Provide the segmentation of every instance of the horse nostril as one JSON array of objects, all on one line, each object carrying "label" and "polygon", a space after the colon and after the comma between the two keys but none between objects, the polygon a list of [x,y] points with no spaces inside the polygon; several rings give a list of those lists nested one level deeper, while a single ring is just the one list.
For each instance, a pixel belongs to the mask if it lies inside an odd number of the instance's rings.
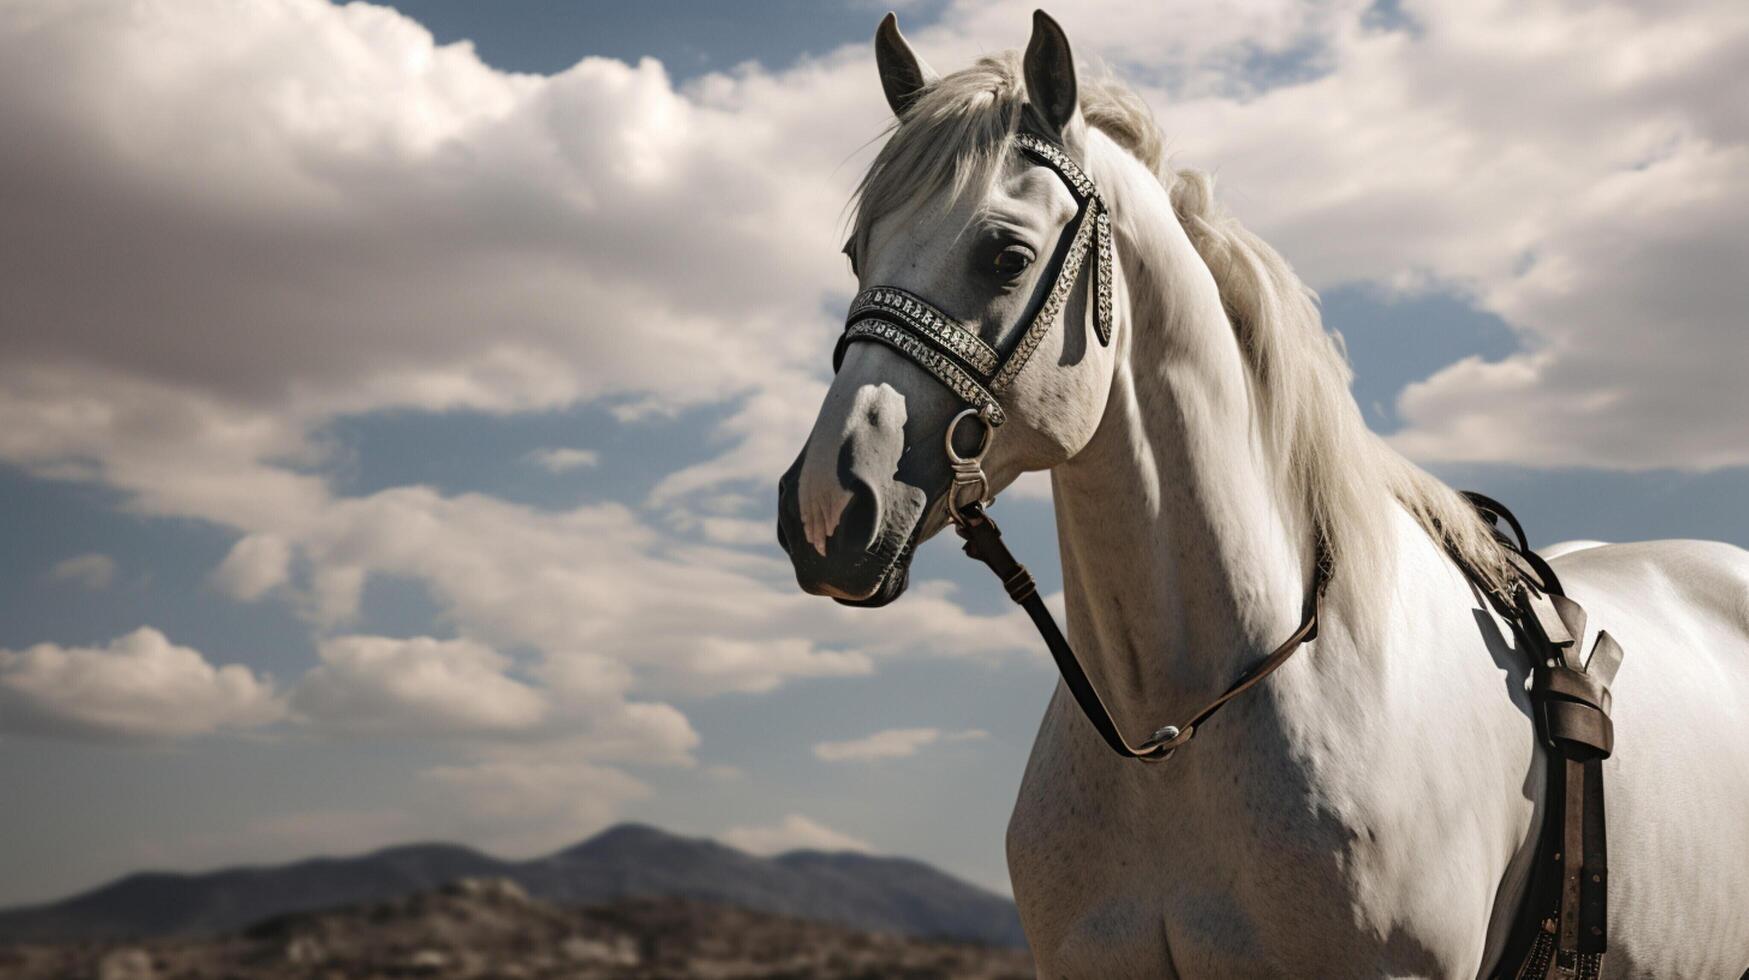
[{"label": "horse nostril", "polygon": [[792,485],[796,481],[800,460],[779,479],[777,487],[777,510],[776,535],[779,546],[787,554],[792,554],[788,524],[799,519],[799,515],[792,503],[793,498]]},{"label": "horse nostril", "polygon": [[851,488],[852,498],[845,509],[835,536],[847,544],[865,550],[871,547],[880,533],[883,516],[880,495],[863,480],[855,480]]}]

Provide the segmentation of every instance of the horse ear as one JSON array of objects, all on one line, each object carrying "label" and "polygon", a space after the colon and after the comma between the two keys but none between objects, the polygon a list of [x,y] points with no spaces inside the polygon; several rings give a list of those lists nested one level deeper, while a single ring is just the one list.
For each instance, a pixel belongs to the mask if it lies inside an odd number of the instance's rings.
[{"label": "horse ear", "polygon": [[1024,56],[1024,75],[1028,98],[1041,120],[1053,131],[1051,135],[1061,138],[1078,111],[1078,96],[1076,76],[1068,39],[1059,24],[1042,10],[1035,10],[1033,32]]},{"label": "horse ear", "polygon": [[917,56],[899,30],[895,13],[889,12],[880,23],[875,36],[876,61],[885,95],[895,115],[902,116],[926,87],[938,78],[935,72]]}]

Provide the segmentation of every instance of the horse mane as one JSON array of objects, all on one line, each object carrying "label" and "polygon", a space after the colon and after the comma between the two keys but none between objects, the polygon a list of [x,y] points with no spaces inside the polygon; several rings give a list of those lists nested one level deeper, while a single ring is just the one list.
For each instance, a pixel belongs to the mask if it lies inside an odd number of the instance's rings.
[{"label": "horse mane", "polygon": [[[1457,492],[1398,453],[1368,428],[1350,391],[1352,372],[1340,337],[1324,329],[1315,292],[1304,284],[1281,254],[1245,227],[1215,200],[1213,176],[1199,170],[1172,168],[1166,159],[1165,142],[1148,104],[1130,88],[1108,77],[1088,78],[1084,72],[1077,85],[1084,120],[1143,163],[1167,189],[1179,222],[1212,275],[1255,384],[1265,437],[1273,458],[1283,461],[1293,491],[1307,504],[1337,569],[1387,569],[1392,539],[1387,501],[1393,498],[1456,561],[1491,587],[1500,588],[1510,575],[1492,531]],[[888,130],[889,137],[855,192],[852,243],[864,243],[874,218],[945,191],[953,198],[994,181],[1028,115],[1020,53],[1006,50],[932,83]]]}]

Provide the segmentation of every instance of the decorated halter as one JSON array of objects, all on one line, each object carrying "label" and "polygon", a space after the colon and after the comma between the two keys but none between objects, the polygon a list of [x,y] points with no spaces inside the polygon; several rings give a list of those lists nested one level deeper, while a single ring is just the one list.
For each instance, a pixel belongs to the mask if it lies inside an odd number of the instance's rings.
[{"label": "decorated halter", "polygon": [[[1000,401],[1046,335],[1059,320],[1090,250],[1096,251],[1093,292],[1096,300],[1095,329],[1102,345],[1108,345],[1112,335],[1112,288],[1113,242],[1108,208],[1095,183],[1059,145],[1025,132],[1014,137],[1017,149],[1058,173],[1080,205],[1056,250],[1058,266],[1053,283],[1023,331],[1001,352],[985,341],[975,328],[951,317],[923,298],[898,287],[876,286],[863,290],[853,299],[844,331],[833,354],[835,372],[851,342],[872,341],[889,346],[933,375],[970,407],[956,416],[947,429],[947,451],[955,473],[948,511],[958,520],[959,503],[967,490],[976,490],[970,501],[981,501],[987,488],[980,463],[995,430],[1007,420]],[[964,457],[955,451],[953,436],[962,421],[973,416],[987,428],[974,457]]]}]

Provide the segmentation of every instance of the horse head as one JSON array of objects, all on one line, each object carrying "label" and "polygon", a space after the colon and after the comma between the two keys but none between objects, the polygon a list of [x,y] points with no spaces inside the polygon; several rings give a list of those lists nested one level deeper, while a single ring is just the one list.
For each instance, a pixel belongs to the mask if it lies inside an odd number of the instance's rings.
[{"label": "horse head", "polygon": [[804,590],[850,604],[883,605],[903,593],[913,549],[947,524],[961,504],[991,498],[1024,472],[1049,469],[1071,458],[1090,440],[1104,413],[1123,340],[1124,287],[1113,256],[1112,216],[1082,162],[1090,130],[1081,113],[1071,49],[1056,21],[1039,11],[1024,58],[993,57],[941,79],[914,53],[889,13],[874,39],[881,83],[896,117],[888,139],[859,187],[853,233],[845,249],[861,287],[838,349],[836,373],[806,445],[780,482],[778,534]]}]

